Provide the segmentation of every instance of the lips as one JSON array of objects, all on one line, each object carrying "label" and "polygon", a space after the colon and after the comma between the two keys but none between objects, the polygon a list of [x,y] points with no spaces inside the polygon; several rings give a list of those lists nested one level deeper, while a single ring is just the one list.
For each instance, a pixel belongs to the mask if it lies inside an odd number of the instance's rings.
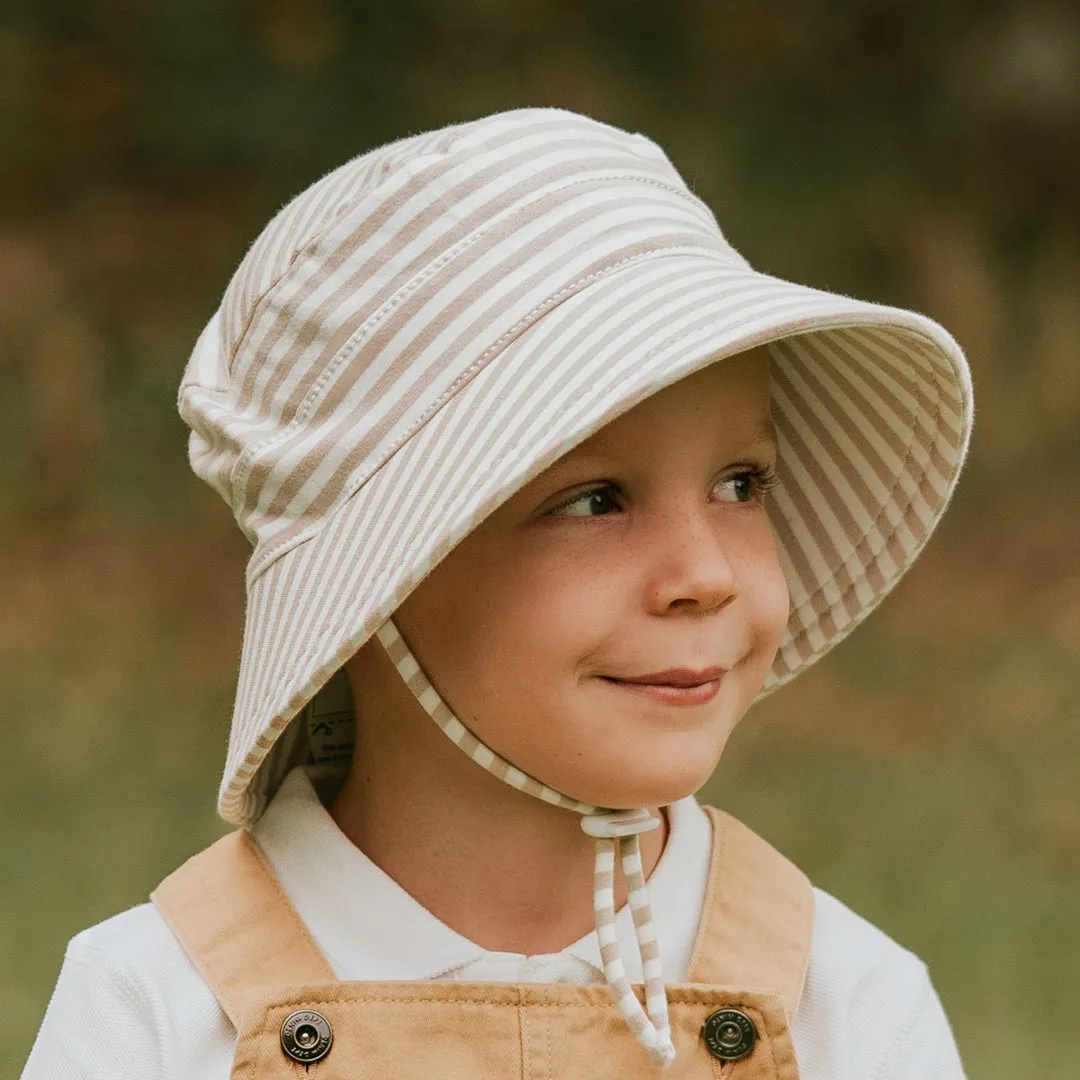
[{"label": "lips", "polygon": [[601,676],[602,681],[619,690],[639,696],[643,696],[662,704],[684,706],[706,704],[716,697],[727,669],[717,666],[704,669],[675,669],[629,677]]},{"label": "lips", "polygon": [[726,669],[718,666],[698,670],[685,668],[674,669],[630,677],[607,677],[614,681],[627,684],[642,685],[663,685],[684,688],[692,687],[720,679],[726,673]]}]

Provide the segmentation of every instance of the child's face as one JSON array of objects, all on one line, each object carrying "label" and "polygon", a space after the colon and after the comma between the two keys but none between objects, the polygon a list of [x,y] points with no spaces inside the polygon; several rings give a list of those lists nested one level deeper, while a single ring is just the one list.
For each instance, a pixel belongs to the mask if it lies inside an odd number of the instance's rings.
[{"label": "child's face", "polygon": [[769,361],[756,350],[707,368],[646,400],[567,454],[487,519],[413,593],[394,616],[406,639],[450,707],[479,738],[518,767],[571,797],[613,808],[663,805],[694,791],[710,776],[730,733],[762,686],[788,619],[788,598],[763,500],[777,456],[769,409]]}]

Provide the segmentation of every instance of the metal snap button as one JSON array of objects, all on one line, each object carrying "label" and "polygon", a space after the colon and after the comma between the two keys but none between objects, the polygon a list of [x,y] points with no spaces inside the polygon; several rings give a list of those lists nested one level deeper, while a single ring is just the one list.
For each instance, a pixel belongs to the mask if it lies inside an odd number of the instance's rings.
[{"label": "metal snap button", "polygon": [[297,1010],[288,1015],[282,1024],[280,1032],[280,1040],[283,1051],[294,1060],[306,1064],[310,1064],[321,1060],[329,1053],[333,1040],[332,1028],[326,1018],[320,1013],[309,1010]]},{"label": "metal snap button", "polygon": [[753,1022],[743,1011],[736,1009],[723,1009],[709,1016],[702,1029],[702,1035],[708,1050],[716,1058],[726,1061],[739,1059],[750,1053],[756,1041],[757,1033]]}]

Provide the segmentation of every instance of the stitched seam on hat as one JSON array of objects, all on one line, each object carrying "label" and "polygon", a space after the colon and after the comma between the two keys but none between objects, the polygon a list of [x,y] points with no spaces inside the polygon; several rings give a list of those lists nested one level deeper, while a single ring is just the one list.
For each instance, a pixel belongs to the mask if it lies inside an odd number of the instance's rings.
[{"label": "stitched seam on hat", "polygon": [[[869,606],[860,605],[861,611],[846,623],[844,628],[821,648],[813,650],[813,659],[817,659],[859,625],[914,562],[931,534],[945,507],[944,503],[935,514],[934,520],[916,544],[905,564],[892,578]],[[870,531],[878,526],[890,505],[894,505],[902,521],[922,493],[926,480],[926,469],[912,494],[893,502],[915,453],[915,442],[909,447],[895,481],[880,509],[863,535],[865,541]],[[838,593],[837,601],[829,605],[828,612],[834,612],[867,578],[869,569],[877,564],[888,545],[884,542],[872,554],[871,562]],[[822,594],[857,548],[857,543],[840,562],[828,580],[821,583],[792,613],[801,619],[803,611],[813,607],[813,601]],[[932,405],[936,407],[936,414],[940,418],[943,380],[937,365],[927,362],[926,366],[931,377],[933,390]],[[818,627],[827,613],[821,613],[805,624],[798,637],[805,638],[811,629]],[[940,348],[929,336],[903,327],[902,332],[921,339],[940,353]],[[803,661],[784,678],[790,678],[810,661]],[[935,444],[940,436],[941,422],[939,418],[935,428]]]},{"label": "stitched seam on hat", "polygon": [[[378,167],[382,174],[372,187],[360,189],[352,198],[344,200],[339,208],[327,216],[316,231],[304,239],[302,243],[294,248],[284,268],[262,290],[251,303],[251,308],[236,338],[236,343],[228,353],[228,368],[231,374],[231,366],[255,319],[259,306],[288,276],[296,262],[308,249],[322,241],[347,213],[354,209],[365,199],[373,195],[386,180],[389,174],[384,163]],[[445,153],[420,154],[412,163],[424,161],[429,158],[433,161],[446,159]],[[285,214],[294,205],[291,201],[280,213]],[[261,233],[252,246],[252,251],[262,238]],[[297,202],[310,189],[297,196]],[[240,267],[248,260],[246,255]],[[413,176],[421,174],[419,169]],[[324,180],[335,173],[331,172]]]},{"label": "stitched seam on hat", "polygon": [[[263,440],[250,446],[241,454],[235,467],[232,494],[235,502],[238,488],[246,481],[255,455],[288,437],[294,429],[305,421],[314,402],[318,400],[326,383],[342,365],[354,356],[370,333],[409,296],[447,265],[493,230],[553,194],[581,186],[619,181],[642,183],[676,194],[699,206],[705,205],[688,193],[661,182],[628,174],[609,177],[578,179],[546,190],[534,197],[505,211],[459,241],[403,285],[353,333],[320,375],[286,427]],[[257,308],[288,275],[282,274],[254,303],[251,315],[230,357],[231,365],[255,317]],[[326,229],[308,242],[305,248],[309,248],[324,239],[330,229]]]},{"label": "stitched seam on hat", "polygon": [[[388,460],[426,424],[434,414],[485,366],[493,356],[548,311],[595,280],[640,261],[680,253],[714,255],[713,249],[682,245],[672,245],[625,257],[578,279],[550,295],[531,309],[489,346],[416,418],[390,438],[387,447],[374,463],[370,464],[345,488],[330,513],[334,513],[354,496]],[[296,547],[321,530],[324,518],[299,532],[268,545],[260,557],[251,561],[248,582],[254,581],[277,556],[280,547]],[[668,339],[644,357],[643,363],[672,340]]]},{"label": "stitched seam on hat", "polygon": [[[288,276],[295,263],[308,249],[322,241],[333,228],[365,199],[371,197],[392,173],[391,165],[385,162],[379,167],[381,174],[374,185],[357,193],[356,197],[345,201],[332,213],[328,215],[322,227],[304,240],[292,253],[284,269],[270,281],[253,301],[250,312],[237,336],[236,344],[228,353],[228,364],[231,365],[251,326],[259,306]],[[656,180],[631,174],[619,174],[603,180],[631,180],[662,189],[677,195],[705,211],[715,221],[715,217],[706,203],[694,193]],[[452,148],[446,152],[423,154],[417,161],[428,159],[443,161],[454,153]],[[600,178],[574,180],[565,187],[592,182],[603,182]]]},{"label": "stitched seam on hat", "polygon": [[[254,443],[244,450],[233,469],[231,488],[233,506],[237,505],[240,491],[246,482],[254,463],[255,456],[285,440],[306,420],[315,402],[319,400],[327,383],[359,350],[375,328],[413,293],[447,265],[494,230],[552,195],[578,187],[621,181],[645,184],[679,195],[699,208],[704,205],[694,196],[658,181],[629,174],[612,176],[582,178],[546,189],[534,197],[508,209],[464,237],[403,285],[354,332],[321,373],[287,425],[262,441]],[[253,303],[251,313],[229,359],[230,368],[256,316],[259,307],[288,276],[285,272]],[[324,240],[330,229],[326,229],[308,242],[296,257]]]}]

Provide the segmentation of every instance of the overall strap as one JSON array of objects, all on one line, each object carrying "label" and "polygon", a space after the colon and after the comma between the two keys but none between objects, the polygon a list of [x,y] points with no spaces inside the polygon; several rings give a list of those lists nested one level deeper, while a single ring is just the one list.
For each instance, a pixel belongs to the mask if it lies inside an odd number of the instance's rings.
[{"label": "overall strap", "polygon": [[248,832],[238,831],[225,836],[189,860],[160,884],[151,899],[210,988],[235,1028],[240,1026],[246,993],[252,988],[282,984],[326,983],[336,978]]},{"label": "overall strap", "polygon": [[814,919],[814,895],[806,875],[734,817],[706,806],[713,830],[713,849],[706,899],[688,976],[692,983],[775,990],[779,993],[789,1020],[794,1017],[805,979],[809,959]]},{"label": "overall strap", "polygon": [[[256,988],[337,981],[334,974],[248,833],[240,831],[227,835],[180,867],[150,897],[215,995],[235,1028],[239,1028],[247,992]],[[712,826],[713,848],[705,904],[688,975],[689,983],[775,991],[780,995],[789,1021],[793,1018],[805,979],[813,928],[814,901],[811,886],[802,872],[739,821],[722,812],[706,807]]]}]

